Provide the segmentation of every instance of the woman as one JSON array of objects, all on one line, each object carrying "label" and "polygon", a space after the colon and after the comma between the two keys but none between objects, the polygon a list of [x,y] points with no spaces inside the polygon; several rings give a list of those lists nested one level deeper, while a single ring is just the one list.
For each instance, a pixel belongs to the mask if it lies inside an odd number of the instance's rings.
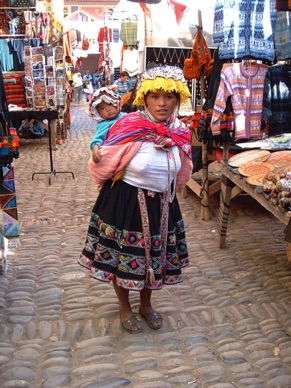
[{"label": "woman", "polygon": [[164,66],[150,69],[141,74],[134,103],[144,106],[144,110],[127,114],[113,124],[108,133],[107,139],[100,148],[101,158],[97,166],[90,159],[89,168],[93,178],[100,188],[100,192],[93,209],[85,245],[79,260],[80,264],[90,269],[90,274],[93,278],[107,282],[112,281],[119,301],[121,324],[129,333],[140,332],[142,328],[141,323],[133,312],[129,302],[129,291],[134,290],[140,293],[139,313],[153,330],[162,327],[162,316],[152,308],[151,299],[152,291],[161,289],[163,284],[174,284],[183,281],[181,268],[189,264],[183,220],[175,192],[181,190],[189,179],[192,172],[191,145],[189,130],[175,117],[174,112],[180,102],[184,102],[189,98],[190,93],[180,68]]},{"label": "woman", "polygon": [[114,82],[112,86],[115,90],[116,87],[116,93],[121,97],[130,91],[130,84],[128,80],[129,75],[128,72],[124,71],[120,73],[120,77]]},{"label": "woman", "polygon": [[79,105],[82,98],[82,94],[83,82],[81,73],[77,71],[75,71],[72,77],[74,90],[74,101]]},{"label": "woman", "polygon": [[97,71],[97,68],[93,74],[93,86],[97,88],[98,90],[100,87],[100,75],[98,70]]},{"label": "woman", "polygon": [[92,81],[92,77],[88,69],[85,74],[83,76],[83,83],[84,91],[86,98],[86,102],[89,102],[92,97],[93,91]]}]

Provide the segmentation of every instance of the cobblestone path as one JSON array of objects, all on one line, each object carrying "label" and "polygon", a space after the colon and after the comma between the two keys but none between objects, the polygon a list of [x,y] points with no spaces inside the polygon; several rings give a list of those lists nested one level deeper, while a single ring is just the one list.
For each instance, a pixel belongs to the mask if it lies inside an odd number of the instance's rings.
[{"label": "cobblestone path", "polygon": [[[121,387],[144,388],[286,388],[291,387],[291,272],[286,256],[283,232],[284,226],[245,194],[232,201],[226,249],[220,250],[217,246],[217,220],[219,201],[218,194],[210,198],[210,221],[200,221],[200,201],[191,191],[186,199],[179,196],[186,226],[191,264],[185,271],[185,280],[182,284],[165,288],[153,295],[154,306],[164,315],[164,326],[157,332],[145,326],[143,332],[131,336],[120,327],[117,299],[111,285],[100,283],[89,278],[87,271],[76,263],[87,229],[91,208],[95,201],[97,192],[87,170],[87,161],[90,155],[88,144],[95,130],[95,124],[86,114],[83,107],[72,107],[72,126],[68,132],[68,139],[52,153],[55,171],[74,171],[75,179],[69,174],[56,174],[48,185],[48,175],[38,175],[32,180],[32,173],[50,170],[48,139],[32,140],[21,140],[20,157],[15,163],[15,170],[18,210],[21,230],[20,247],[9,254],[6,272],[0,276],[0,386],[4,388],[31,387],[110,388]],[[138,294],[132,293],[131,297],[134,308],[138,310]]]}]

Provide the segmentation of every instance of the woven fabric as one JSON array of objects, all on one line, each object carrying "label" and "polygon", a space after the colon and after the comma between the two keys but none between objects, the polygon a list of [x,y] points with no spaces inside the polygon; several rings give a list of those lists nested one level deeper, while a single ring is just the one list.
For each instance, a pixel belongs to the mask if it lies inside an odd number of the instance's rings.
[{"label": "woven fabric", "polygon": [[137,38],[138,24],[137,22],[133,22],[127,21],[129,22],[122,22],[121,25],[120,35],[120,39],[126,47],[127,46],[136,46],[137,44],[138,39]]},{"label": "woven fabric", "polygon": [[19,226],[17,208],[16,194],[14,176],[14,167],[9,168],[7,167],[2,167],[3,180],[0,183],[0,207],[1,211],[0,224],[0,230],[3,235],[8,239],[10,246],[17,246],[19,242]]}]

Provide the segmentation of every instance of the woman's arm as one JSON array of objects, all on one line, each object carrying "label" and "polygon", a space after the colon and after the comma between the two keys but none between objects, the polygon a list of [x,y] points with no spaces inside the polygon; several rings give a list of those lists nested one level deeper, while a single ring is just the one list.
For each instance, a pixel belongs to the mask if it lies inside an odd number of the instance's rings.
[{"label": "woman's arm", "polygon": [[181,168],[177,175],[176,190],[177,191],[181,191],[185,186],[191,177],[193,169],[193,164],[191,159],[181,150],[180,149],[181,167]]},{"label": "woman's arm", "polygon": [[89,170],[91,174],[93,180],[100,188],[109,179],[114,179],[115,176],[119,174],[136,153],[140,147],[142,143],[140,142],[130,142],[122,145],[102,146],[100,148],[100,160],[98,164],[94,163],[90,157],[88,164]]}]

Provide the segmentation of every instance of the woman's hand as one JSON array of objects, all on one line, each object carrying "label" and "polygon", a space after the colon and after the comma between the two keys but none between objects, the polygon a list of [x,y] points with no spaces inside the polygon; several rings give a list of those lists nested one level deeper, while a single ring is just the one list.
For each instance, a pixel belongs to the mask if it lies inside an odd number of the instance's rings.
[{"label": "woman's hand", "polygon": [[94,163],[98,163],[100,160],[100,154],[99,147],[98,145],[94,145],[93,149],[92,150],[92,159]]}]

